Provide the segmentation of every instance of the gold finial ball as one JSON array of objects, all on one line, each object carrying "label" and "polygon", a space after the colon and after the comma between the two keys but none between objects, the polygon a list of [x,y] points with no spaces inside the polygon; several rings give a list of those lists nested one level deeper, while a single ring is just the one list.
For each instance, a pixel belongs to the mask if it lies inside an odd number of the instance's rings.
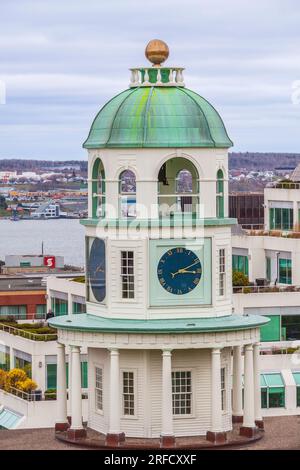
[{"label": "gold finial ball", "polygon": [[168,58],[169,54],[169,50],[168,45],[163,41],[158,39],[154,39],[150,41],[146,47],[145,52],[147,59],[155,65],[158,66],[162,63]]}]

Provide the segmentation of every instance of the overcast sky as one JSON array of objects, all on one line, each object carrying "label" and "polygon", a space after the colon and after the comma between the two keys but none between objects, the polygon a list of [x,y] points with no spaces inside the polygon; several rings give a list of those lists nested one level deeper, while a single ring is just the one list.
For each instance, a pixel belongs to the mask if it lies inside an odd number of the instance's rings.
[{"label": "overcast sky", "polygon": [[[167,42],[170,49],[169,64],[185,66],[185,85],[201,94],[217,108],[224,120],[236,151],[300,152],[300,104],[292,103],[293,83],[300,79],[300,0],[139,0],[0,0],[0,80],[6,84],[6,105],[0,105],[0,158],[77,159],[87,158],[82,146],[95,113],[114,95],[129,86],[129,67],[145,64],[144,47],[151,38],[160,38]],[[296,102],[300,100],[300,84],[298,94],[295,90]]]}]

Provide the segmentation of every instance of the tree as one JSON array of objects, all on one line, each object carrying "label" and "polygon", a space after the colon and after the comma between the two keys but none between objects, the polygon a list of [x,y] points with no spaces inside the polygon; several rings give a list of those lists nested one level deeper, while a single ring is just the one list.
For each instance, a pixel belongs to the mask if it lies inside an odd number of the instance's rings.
[{"label": "tree", "polygon": [[249,280],[247,276],[242,272],[238,271],[233,271],[232,278],[232,283],[234,287],[238,287],[247,286],[249,285]]}]

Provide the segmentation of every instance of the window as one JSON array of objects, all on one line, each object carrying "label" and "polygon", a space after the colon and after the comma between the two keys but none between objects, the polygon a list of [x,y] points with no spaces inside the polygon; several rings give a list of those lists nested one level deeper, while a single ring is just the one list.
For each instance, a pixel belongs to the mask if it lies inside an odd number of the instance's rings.
[{"label": "window", "polygon": [[26,319],[26,315],[27,309],[25,305],[19,305],[21,306],[16,305],[18,306],[0,306],[0,316],[14,316],[18,319]]},{"label": "window", "polygon": [[67,315],[68,313],[68,301],[66,300],[61,299],[57,298],[51,298],[51,308],[55,315],[56,316]]},{"label": "window", "polygon": [[32,378],[32,356],[29,354],[25,352],[18,350],[14,350],[14,365],[11,367],[22,369],[27,373],[28,377]]},{"label": "window", "polygon": [[0,343],[0,369],[4,370],[5,371],[9,371],[10,369],[10,356],[9,347],[4,345]]},{"label": "window", "polygon": [[270,257],[266,257],[266,279],[269,281],[271,281],[271,259]]},{"label": "window", "polygon": [[22,262],[21,260],[20,265],[20,267],[31,267],[31,262]]},{"label": "window", "polygon": [[134,416],[135,414],[135,404],[134,383],[134,372],[127,371],[123,371],[123,414],[129,416]]},{"label": "window", "polygon": [[219,249],[219,296],[224,296],[225,294],[225,282],[226,278],[225,265],[225,249]]},{"label": "window", "polygon": [[280,257],[279,262],[279,283],[286,284],[292,284],[292,260],[290,259],[281,259]]},{"label": "window", "polygon": [[48,389],[56,390],[57,386],[57,364],[55,363],[50,363],[46,365],[46,386],[48,390],[50,390]]},{"label": "window", "polygon": [[120,216],[123,218],[136,218],[136,178],[134,173],[130,170],[124,170],[120,175],[119,183],[120,205]]},{"label": "window", "polygon": [[105,173],[102,161],[98,158],[95,162],[92,171],[92,214],[93,218],[100,218],[105,216]]},{"label": "window", "polygon": [[95,402],[96,410],[103,412],[103,369],[99,367],[95,367]]},{"label": "window", "polygon": [[296,406],[299,407],[300,407],[300,372],[293,372],[293,377],[295,381],[296,385]]},{"label": "window", "polygon": [[266,315],[266,316],[270,321],[266,324],[261,327],[260,330],[261,341],[263,342],[280,341],[281,339],[281,320],[280,315],[269,315],[271,316]]},{"label": "window", "polygon": [[46,304],[39,304],[41,305],[36,305],[36,318],[45,318],[46,312]]},{"label": "window", "polygon": [[226,371],[225,367],[222,367],[220,373],[221,371],[221,407],[222,411],[225,411],[226,407]]},{"label": "window", "polygon": [[249,272],[248,263],[248,256],[234,255],[232,255],[232,267],[233,271],[236,271],[244,273],[247,277],[248,275],[248,270]]},{"label": "window", "polygon": [[77,314],[86,313],[86,305],[84,303],[74,302],[73,303],[73,314]]},{"label": "window", "polygon": [[172,371],[172,401],[173,415],[190,415],[192,412],[192,392],[191,375],[191,371]]},{"label": "window", "polygon": [[217,173],[216,192],[216,214],[217,218],[223,218],[224,216],[224,177],[223,172],[220,168]]},{"label": "window", "polygon": [[280,373],[272,373],[266,374],[261,374],[261,408],[285,408],[285,386],[282,377]]},{"label": "window", "polygon": [[[57,385],[57,363],[51,362],[52,363],[48,362],[46,366],[46,377],[47,389],[56,389]],[[88,388],[88,364],[86,361],[82,361],[81,364],[81,387],[84,388]],[[70,364],[66,363],[66,375],[67,387],[68,389],[69,375],[69,365]]]},{"label": "window", "polygon": [[293,228],[293,209],[291,208],[270,208],[269,211],[269,222],[270,230],[292,230]]},{"label": "window", "polygon": [[124,299],[133,299],[135,294],[134,289],[134,251],[121,251],[121,263],[122,297]]},{"label": "window", "polygon": [[300,316],[298,315],[282,315],[281,319],[282,339],[285,340],[290,341],[299,340],[300,338]]}]

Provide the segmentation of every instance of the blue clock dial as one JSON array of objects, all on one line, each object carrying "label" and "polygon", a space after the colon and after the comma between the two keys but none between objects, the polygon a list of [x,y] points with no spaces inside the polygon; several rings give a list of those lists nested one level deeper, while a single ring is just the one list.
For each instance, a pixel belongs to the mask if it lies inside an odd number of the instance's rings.
[{"label": "blue clock dial", "polygon": [[105,244],[103,240],[96,238],[92,243],[89,255],[88,261],[87,272],[90,286],[92,291],[95,298],[98,302],[102,302],[106,295],[106,271],[105,248]]},{"label": "blue clock dial", "polygon": [[169,250],[160,258],[157,269],[158,280],[163,288],[170,293],[176,295],[182,295],[187,294],[193,290],[199,284],[202,274],[202,265],[197,255],[191,250],[181,247],[177,247]]}]

